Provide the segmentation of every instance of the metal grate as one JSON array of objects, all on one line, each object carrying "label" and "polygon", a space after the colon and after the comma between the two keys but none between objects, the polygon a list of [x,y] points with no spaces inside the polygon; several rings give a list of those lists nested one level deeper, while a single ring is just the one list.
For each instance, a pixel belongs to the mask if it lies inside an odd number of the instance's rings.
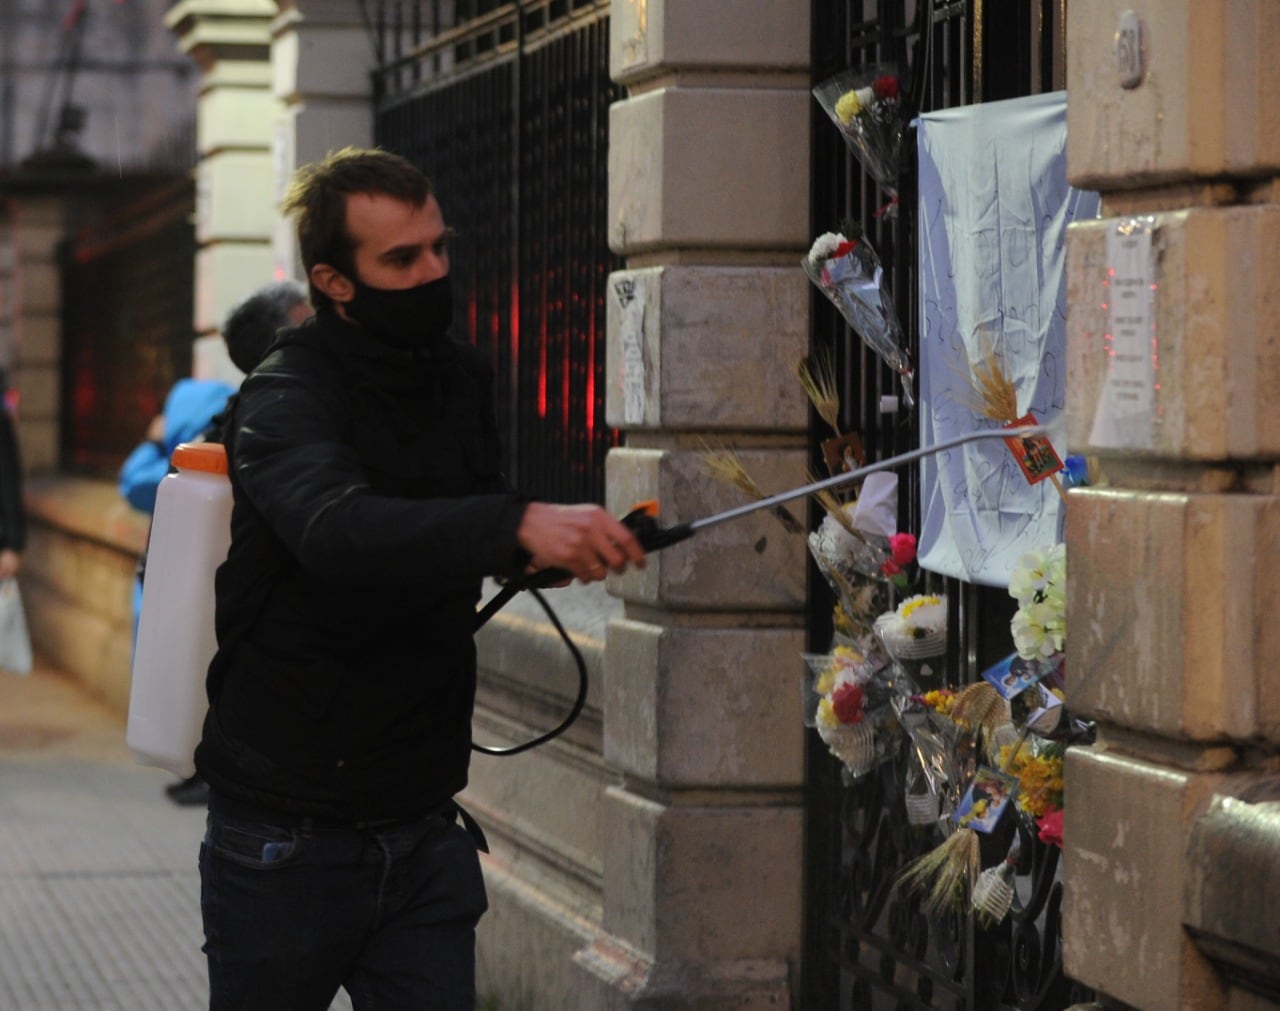
[{"label": "metal grate", "polygon": [[608,3],[600,0],[544,0],[532,3],[458,2],[456,21],[445,20],[441,3],[383,2],[365,10],[382,66],[376,75],[376,142],[415,161],[432,177],[448,222],[460,232],[454,247],[453,277],[466,337],[490,354],[498,374],[498,414],[505,437],[506,472],[525,492],[553,501],[602,500],[604,456],[619,438],[604,422],[605,281],[622,262],[609,252],[606,239],[608,107],[617,93],[608,74]]},{"label": "metal grate", "polygon": [[171,384],[190,373],[193,327],[194,185],[185,176],[137,184],[142,195],[118,199],[110,214],[75,231],[61,250],[64,363],[62,374],[62,466],[69,471],[113,478],[125,456],[140,441],[150,419],[161,410]]},{"label": "metal grate", "polygon": [[[1015,913],[994,931],[979,931],[969,917],[939,923],[926,917],[916,901],[892,889],[901,867],[936,843],[909,826],[903,803],[900,763],[891,762],[849,787],[840,780],[839,764],[815,735],[810,735],[807,769],[806,934],[801,1007],[869,1011],[932,1008],[978,1011],[1015,1008],[1049,1011],[1086,997],[1061,974],[1058,851],[1024,836]],[[812,4],[814,83],[851,67],[894,61],[906,70],[912,110],[925,111],[1063,88],[1065,0],[1020,0],[1013,4],[973,0],[820,0]],[[918,336],[914,143],[905,144],[897,217],[879,213],[888,199],[862,170],[815,101],[812,106],[812,230],[817,235],[851,218],[861,222],[881,256],[914,361]],[[834,351],[845,431],[859,431],[869,460],[880,459],[918,446],[915,412],[880,413],[881,396],[898,394],[897,379],[846,327],[837,312],[814,291],[812,347]],[[1014,603],[1005,591],[935,577],[929,591],[947,593],[950,609],[949,669],[964,684],[1008,651],[1008,629]],[[832,596],[815,567],[810,566],[809,648],[821,652],[830,645]],[[901,530],[919,530],[920,492],[917,468],[900,472]],[[984,845],[1007,850],[1010,839],[984,839]],[[811,448],[814,465],[822,465],[816,438]],[[985,853],[984,867],[998,858]]]}]

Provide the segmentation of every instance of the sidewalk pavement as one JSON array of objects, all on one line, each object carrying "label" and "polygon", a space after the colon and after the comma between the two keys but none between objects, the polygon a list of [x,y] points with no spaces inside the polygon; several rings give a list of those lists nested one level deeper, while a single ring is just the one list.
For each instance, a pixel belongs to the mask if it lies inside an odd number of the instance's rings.
[{"label": "sidewalk pavement", "polygon": [[[124,743],[124,719],[91,698],[78,684],[40,661],[30,678],[0,672],[0,1010],[15,1011],[199,1011],[207,1006],[207,982],[199,904],[198,850],[204,827],[204,808],[175,806],[164,796],[163,787],[175,779],[164,771],[136,765]],[[351,1008],[344,993],[332,1008]]]}]

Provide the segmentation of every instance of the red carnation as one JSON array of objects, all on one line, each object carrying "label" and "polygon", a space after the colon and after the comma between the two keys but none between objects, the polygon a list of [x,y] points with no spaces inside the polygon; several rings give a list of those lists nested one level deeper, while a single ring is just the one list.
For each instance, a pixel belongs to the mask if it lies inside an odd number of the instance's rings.
[{"label": "red carnation", "polygon": [[858,244],[857,240],[847,240],[837,246],[830,257],[837,259],[846,255],[853,251]]},{"label": "red carnation", "polygon": [[1038,827],[1038,837],[1042,842],[1062,848],[1063,844],[1063,818],[1064,812],[1062,808],[1053,808],[1045,813],[1036,823]]},{"label": "red carnation", "polygon": [[875,79],[872,86],[875,96],[882,99],[892,99],[899,97],[899,81],[895,76],[889,75],[885,75]]},{"label": "red carnation", "polygon": [[908,565],[916,559],[917,541],[914,535],[907,533],[899,533],[890,536],[889,543],[892,555],[892,563],[900,570],[902,566]]},{"label": "red carnation", "polygon": [[845,683],[835,690],[831,700],[834,713],[841,724],[856,724],[861,720],[863,713],[864,693],[859,685],[852,683]]}]

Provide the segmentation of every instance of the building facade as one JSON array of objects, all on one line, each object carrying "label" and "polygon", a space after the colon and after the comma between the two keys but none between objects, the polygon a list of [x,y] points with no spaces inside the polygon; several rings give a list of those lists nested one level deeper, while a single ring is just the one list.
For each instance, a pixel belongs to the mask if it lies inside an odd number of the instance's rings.
[{"label": "building facade", "polygon": [[[1098,457],[1110,486],[1070,493],[1072,703],[1100,722],[1100,745],[1070,752],[1064,919],[1066,970],[1113,1002],[1149,1009],[1273,1007],[1280,948],[1266,914],[1275,895],[1274,764],[1280,729],[1268,673],[1280,650],[1271,627],[1277,535],[1275,425],[1270,424],[1266,381],[1280,367],[1269,299],[1280,266],[1269,218],[1277,156],[1266,98],[1274,72],[1265,57],[1280,28],[1267,3],[1071,0],[1066,37],[1071,180],[1104,193],[1104,218],[1072,232],[1070,255],[1070,442]],[[500,1008],[798,1008],[804,952],[805,729],[797,716],[796,668],[805,644],[805,546],[764,515],[707,532],[600,589],[559,590],[556,603],[586,659],[592,685],[583,718],[566,737],[513,761],[476,757],[467,798],[494,843],[486,868],[492,908],[480,927],[480,988]],[[806,480],[808,407],[792,369],[809,347],[811,290],[797,263],[810,244],[811,3],[807,0],[615,0],[560,4],[566,19],[608,19],[608,71],[620,91],[608,115],[607,245],[622,262],[608,277],[604,414],[623,441],[607,458],[604,501],[616,514],[654,497],[670,520],[702,517],[741,500],[705,475],[705,443],[729,446],[764,487],[785,488]],[[218,352],[217,320],[245,290],[298,269],[277,201],[291,170],[335,147],[377,138],[375,70],[388,59],[370,12],[414,8],[333,0],[179,0],[163,14],[178,47],[198,69],[193,371],[235,378]],[[22,433],[33,481],[32,622],[38,644],[121,709],[127,697],[127,586],[141,529],[103,482],[57,474],[56,434],[41,429],[39,382],[56,410],[59,357],[53,249],[61,237],[60,203],[30,199],[10,240],[9,277],[20,277],[24,342],[14,375],[28,405]],[[1109,227],[1147,217],[1159,248],[1160,422],[1146,445],[1096,444],[1089,422],[1106,380],[1098,352]],[[504,609],[480,636],[482,678],[476,737],[501,745],[525,740],[573,700],[569,656],[531,600]],[[524,6],[459,4],[432,5],[442,22]],[[1116,49],[1135,21],[1139,60]],[[494,58],[522,43],[495,35]]]}]

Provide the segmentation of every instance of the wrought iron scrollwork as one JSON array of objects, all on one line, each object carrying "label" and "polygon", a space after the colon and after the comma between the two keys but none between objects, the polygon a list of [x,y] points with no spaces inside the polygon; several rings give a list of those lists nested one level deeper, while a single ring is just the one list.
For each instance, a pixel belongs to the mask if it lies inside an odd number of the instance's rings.
[{"label": "wrought iron scrollwork", "polygon": [[925,912],[919,895],[898,886],[899,874],[910,861],[934,848],[945,838],[940,826],[914,826],[908,818],[902,784],[908,756],[906,748],[864,777],[841,786],[840,851],[837,947],[842,990],[851,1003],[840,1002],[840,1008],[911,1010],[937,1007],[965,1011],[1056,1011],[1088,995],[1062,972],[1060,850],[1039,840],[1033,822],[1010,809],[997,832],[982,840],[990,863],[1016,852],[1014,904],[1007,917],[985,930],[968,911],[956,910],[938,918]]}]

